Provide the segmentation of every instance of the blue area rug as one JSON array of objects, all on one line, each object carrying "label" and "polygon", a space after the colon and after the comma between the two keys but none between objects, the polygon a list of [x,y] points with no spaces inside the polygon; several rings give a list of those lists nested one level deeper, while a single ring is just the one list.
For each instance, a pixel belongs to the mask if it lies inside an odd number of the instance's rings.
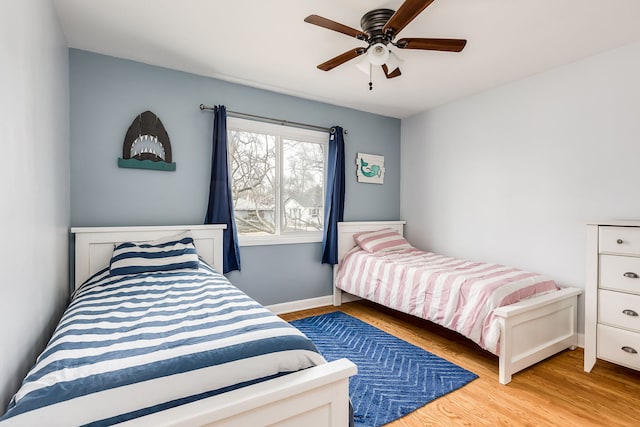
[{"label": "blue area rug", "polygon": [[415,410],[433,400],[465,385],[477,377],[477,375],[342,312],[333,312],[326,314],[302,319],[290,322],[313,341],[322,355],[329,361],[347,357],[358,366],[358,374],[350,379],[350,395],[353,407],[355,427],[376,427],[386,424]]}]

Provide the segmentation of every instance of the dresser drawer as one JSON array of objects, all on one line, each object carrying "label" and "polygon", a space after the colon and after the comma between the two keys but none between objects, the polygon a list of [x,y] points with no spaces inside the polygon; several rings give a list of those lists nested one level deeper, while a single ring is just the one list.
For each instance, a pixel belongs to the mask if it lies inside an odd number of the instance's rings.
[{"label": "dresser drawer", "polygon": [[640,227],[627,227],[601,226],[599,229],[599,253],[615,253],[633,255],[640,255]]},{"label": "dresser drawer", "polygon": [[633,295],[620,292],[605,290],[600,290],[598,304],[598,321],[607,324],[611,326],[620,327],[640,332],[640,295]]},{"label": "dresser drawer", "polygon": [[599,287],[602,288],[620,290],[628,292],[640,294],[640,258],[627,256],[607,255],[600,255]]},{"label": "dresser drawer", "polygon": [[622,365],[635,369],[640,370],[640,333],[632,332],[603,325],[598,325],[597,330],[597,357]]}]

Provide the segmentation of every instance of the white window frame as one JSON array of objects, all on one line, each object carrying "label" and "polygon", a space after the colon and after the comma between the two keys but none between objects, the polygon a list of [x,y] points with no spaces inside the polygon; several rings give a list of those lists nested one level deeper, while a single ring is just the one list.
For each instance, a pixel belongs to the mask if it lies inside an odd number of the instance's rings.
[{"label": "white window frame", "polygon": [[[227,130],[242,131],[271,134],[276,136],[276,193],[275,197],[276,211],[276,234],[267,236],[254,236],[238,235],[239,246],[252,246],[286,244],[312,243],[321,242],[323,235],[322,231],[312,232],[279,234],[284,213],[281,204],[281,179],[283,171],[282,160],[282,139],[298,140],[302,141],[322,144],[324,155],[324,187],[326,195],[326,185],[329,132],[301,128],[234,117],[227,117]],[[321,209],[324,213],[324,194],[323,197],[323,205]]]}]

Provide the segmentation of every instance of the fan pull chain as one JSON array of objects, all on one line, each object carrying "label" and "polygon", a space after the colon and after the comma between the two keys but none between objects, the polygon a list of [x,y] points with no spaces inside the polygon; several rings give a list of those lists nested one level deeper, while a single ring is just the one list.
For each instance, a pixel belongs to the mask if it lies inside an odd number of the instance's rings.
[{"label": "fan pull chain", "polygon": [[369,90],[371,91],[373,87],[372,80],[372,64],[370,63],[369,77]]}]

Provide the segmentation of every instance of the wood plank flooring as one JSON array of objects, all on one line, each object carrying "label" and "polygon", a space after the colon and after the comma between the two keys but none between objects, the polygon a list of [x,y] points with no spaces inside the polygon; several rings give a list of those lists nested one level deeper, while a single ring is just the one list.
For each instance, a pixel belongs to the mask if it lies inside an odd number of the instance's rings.
[{"label": "wood plank flooring", "polygon": [[416,411],[389,424],[390,427],[447,426],[640,426],[640,372],[599,360],[590,374],[583,371],[583,351],[579,348],[573,351],[567,350],[514,375],[512,381],[506,386],[498,383],[498,358],[457,334],[426,321],[399,313],[369,302],[357,301],[337,307],[326,307],[286,314],[280,317],[288,321],[338,310],[342,311],[476,373],[480,377],[460,389],[433,401]]}]

